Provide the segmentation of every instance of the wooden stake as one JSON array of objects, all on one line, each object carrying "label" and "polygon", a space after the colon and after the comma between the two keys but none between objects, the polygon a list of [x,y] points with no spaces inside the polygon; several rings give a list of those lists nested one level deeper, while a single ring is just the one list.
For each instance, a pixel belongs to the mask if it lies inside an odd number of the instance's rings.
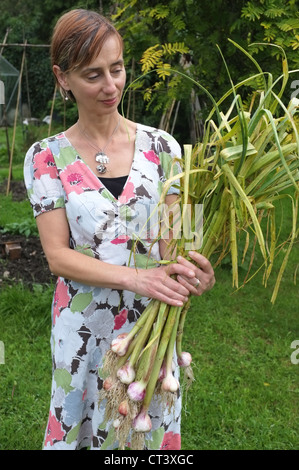
[{"label": "wooden stake", "polygon": [[[3,121],[5,126],[6,142],[7,151],[8,161],[9,163],[10,157],[10,147],[9,143],[8,126],[6,110],[6,104],[4,99],[3,110],[3,117],[2,121]],[[2,46],[0,53],[0,58],[3,54],[3,46],[6,44],[8,35],[11,30],[10,28],[7,28],[5,36],[3,41]]]},{"label": "wooden stake", "polygon": [[50,47],[50,45],[46,44],[28,44],[27,41],[24,43],[1,43],[0,46],[2,47],[11,46],[16,47],[14,46],[25,47]]},{"label": "wooden stake", "polygon": [[17,101],[15,113],[14,123],[13,134],[11,150],[10,154],[9,171],[7,184],[6,195],[8,195],[10,190],[10,186],[12,171],[12,167],[13,157],[15,142],[16,129],[18,116],[19,102],[20,102],[21,88],[22,77],[24,66],[26,50],[26,48],[24,48],[19,79],[18,90]]},{"label": "wooden stake", "polygon": [[50,136],[51,130],[52,121],[53,117],[54,107],[56,97],[57,89],[57,83],[55,83],[55,86],[53,96],[51,108],[50,115],[50,121],[48,129],[48,137]]}]

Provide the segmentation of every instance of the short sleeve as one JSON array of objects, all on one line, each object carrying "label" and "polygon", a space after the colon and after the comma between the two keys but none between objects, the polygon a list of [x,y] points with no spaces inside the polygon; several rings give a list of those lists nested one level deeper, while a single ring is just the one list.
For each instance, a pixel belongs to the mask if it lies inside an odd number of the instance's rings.
[{"label": "short sleeve", "polygon": [[57,208],[65,207],[65,193],[61,182],[59,176],[55,161],[47,140],[46,140],[33,144],[26,154],[24,164],[24,179],[27,192],[30,203],[33,209],[34,217]]}]

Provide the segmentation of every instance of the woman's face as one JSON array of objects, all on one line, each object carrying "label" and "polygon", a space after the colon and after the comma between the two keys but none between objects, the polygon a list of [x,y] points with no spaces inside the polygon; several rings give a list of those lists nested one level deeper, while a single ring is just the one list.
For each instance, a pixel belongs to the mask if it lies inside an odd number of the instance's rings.
[{"label": "woman's face", "polygon": [[88,66],[66,73],[61,73],[60,78],[60,83],[65,90],[71,90],[76,100],[79,112],[86,113],[90,115],[94,114],[100,116],[114,112],[120,103],[126,79],[126,74],[124,66],[122,50],[118,38],[112,35],[105,42],[98,56]]}]

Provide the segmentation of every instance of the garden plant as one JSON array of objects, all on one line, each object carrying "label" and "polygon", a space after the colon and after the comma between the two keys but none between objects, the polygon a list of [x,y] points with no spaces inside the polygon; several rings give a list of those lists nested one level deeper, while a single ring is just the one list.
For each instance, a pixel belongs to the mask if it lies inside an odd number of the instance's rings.
[{"label": "garden plant", "polygon": [[[205,123],[204,139],[194,147],[185,144],[181,172],[174,171],[164,186],[160,202],[163,207],[169,186],[180,180],[179,210],[174,211],[183,223],[190,223],[190,229],[181,236],[172,238],[169,247],[174,256],[181,255],[188,257],[190,243],[208,258],[217,254],[216,266],[229,253],[231,257],[233,286],[239,287],[238,272],[239,268],[238,251],[243,242],[243,258],[250,256],[252,260],[258,248],[262,256],[263,281],[266,286],[276,260],[277,252],[285,246],[285,255],[279,270],[271,301],[275,302],[284,270],[297,235],[297,222],[299,186],[299,136],[296,123],[299,101],[294,97],[287,106],[283,101],[283,93],[290,74],[285,55],[283,61],[283,74],[275,81],[271,74],[264,72],[250,54],[241,49],[257,66],[257,74],[235,85],[231,82],[231,89],[216,103],[210,93],[204,89],[212,102],[212,109]],[[130,333],[119,337],[113,342],[106,356],[105,379],[101,399],[107,400],[106,417],[112,421],[120,446],[124,448],[128,435],[132,429],[132,449],[143,449],[146,432],[151,430],[151,420],[147,410],[155,392],[164,405],[170,407],[177,396],[179,383],[173,372],[174,359],[184,369],[188,387],[193,379],[190,354],[182,351],[182,339],[184,324],[189,307],[189,301],[182,307],[174,307],[152,300]],[[292,233],[277,247],[277,232],[274,201],[288,197],[292,208]],[[239,94],[240,87],[255,83],[259,85],[252,94],[249,108],[245,109]],[[196,208],[199,204],[203,206],[203,238],[199,240]],[[161,226],[168,230],[175,227],[176,222],[174,214],[171,224],[166,214],[163,220]],[[169,74],[172,70],[161,65],[159,72]],[[191,207],[191,219],[186,217],[186,212]],[[249,268],[245,282],[249,282],[251,276]],[[164,237],[162,227],[160,237]]]}]

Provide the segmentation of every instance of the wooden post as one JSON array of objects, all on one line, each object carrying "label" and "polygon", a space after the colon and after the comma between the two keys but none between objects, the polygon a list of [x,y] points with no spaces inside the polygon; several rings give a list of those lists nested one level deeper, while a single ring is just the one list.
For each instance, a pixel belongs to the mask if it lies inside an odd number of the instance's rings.
[{"label": "wooden post", "polygon": [[6,195],[8,195],[10,190],[10,186],[12,171],[13,156],[15,143],[16,128],[17,126],[18,112],[21,93],[21,87],[22,77],[24,66],[26,50],[26,46],[24,47],[20,73],[19,78],[18,91],[16,108],[15,113],[14,123],[13,134],[11,150],[10,155],[9,168],[9,172],[7,184]]},{"label": "wooden post", "polygon": [[[6,143],[7,151],[8,163],[10,159],[10,148],[8,130],[8,126],[6,110],[6,104],[4,99],[3,110],[3,120],[5,127]],[[5,43],[6,45],[8,35],[11,29],[9,28],[7,28],[6,32],[2,45],[0,53],[0,58],[2,54],[3,56],[3,50]]]},{"label": "wooden post", "polygon": [[53,117],[54,107],[56,97],[57,89],[57,83],[55,83],[55,86],[53,96],[51,108],[50,117],[50,121],[48,129],[48,137],[50,136],[51,130],[52,121]]}]

